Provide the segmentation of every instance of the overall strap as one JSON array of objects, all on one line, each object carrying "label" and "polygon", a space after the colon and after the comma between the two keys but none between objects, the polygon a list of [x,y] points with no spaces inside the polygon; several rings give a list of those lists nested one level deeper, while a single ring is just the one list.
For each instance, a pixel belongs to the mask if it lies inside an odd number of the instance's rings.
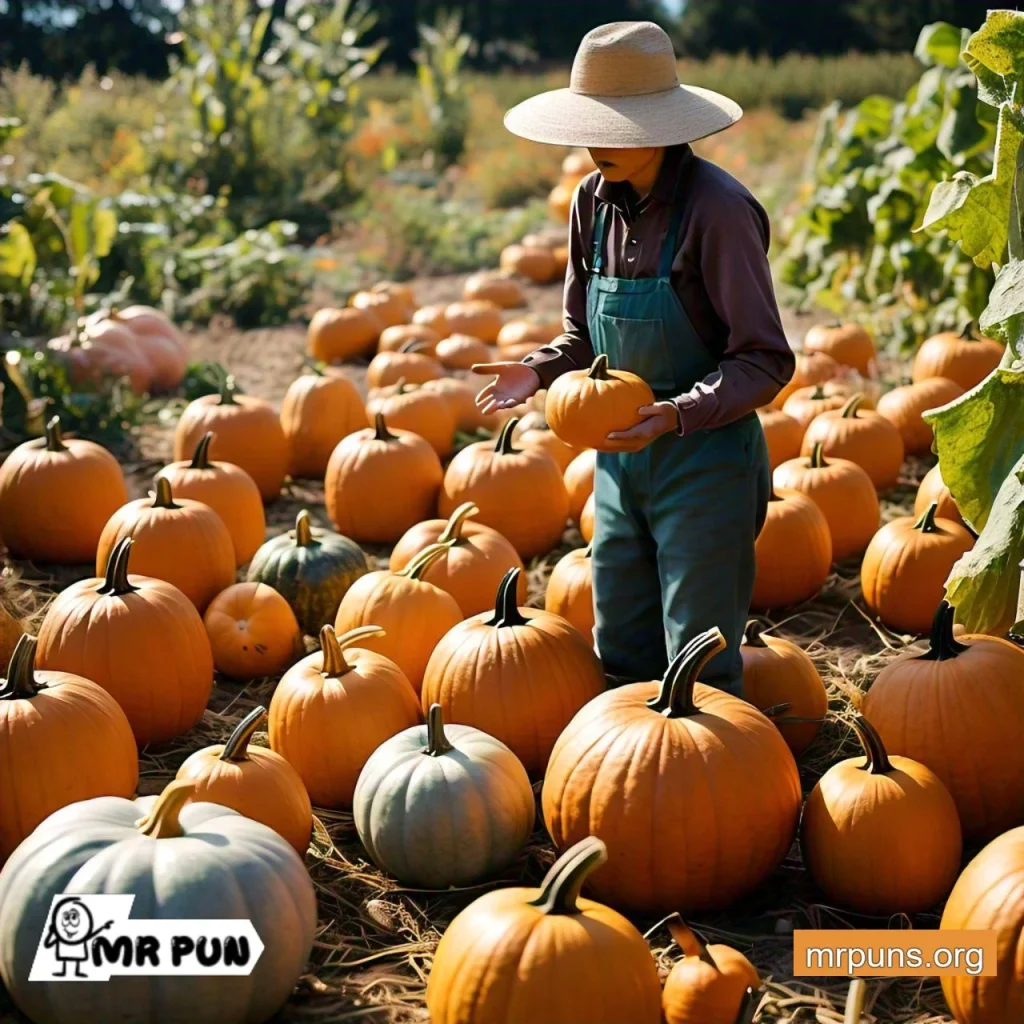
[{"label": "overall strap", "polygon": [[670,277],[673,262],[675,258],[678,241],[678,237],[685,211],[681,205],[672,210],[660,257],[658,275],[661,279]]},{"label": "overall strap", "polygon": [[605,260],[605,252],[609,227],[606,204],[600,203],[598,207],[592,233],[592,246],[591,275],[600,276],[604,270]]}]

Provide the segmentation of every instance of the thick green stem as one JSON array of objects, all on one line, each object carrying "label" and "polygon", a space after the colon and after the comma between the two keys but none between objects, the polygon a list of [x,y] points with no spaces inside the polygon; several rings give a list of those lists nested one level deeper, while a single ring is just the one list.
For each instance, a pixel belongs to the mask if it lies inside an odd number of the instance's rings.
[{"label": "thick green stem", "polygon": [[425,548],[420,552],[402,569],[396,572],[395,575],[414,580],[421,580],[423,573],[435,562],[448,552],[450,544],[438,542]]},{"label": "thick green stem", "polygon": [[669,718],[685,717],[699,714],[700,710],[693,701],[694,689],[700,673],[711,658],[727,647],[722,631],[716,627],[697,636],[684,647],[670,665],[663,679],[660,694],[648,702],[648,707]]},{"label": "thick green stem", "polygon": [[302,509],[297,515],[294,529],[296,546],[307,547],[315,543],[312,533],[312,526],[310,516],[307,509]]},{"label": "thick green stem", "polygon": [[825,461],[824,454],[824,442],[819,441],[814,444],[809,463],[809,467],[815,469],[825,468],[829,464]]},{"label": "thick green stem", "polygon": [[60,420],[58,416],[54,416],[46,423],[45,430],[46,451],[58,453],[67,451],[67,447],[63,442]]},{"label": "thick green stem", "polygon": [[180,813],[185,804],[196,792],[197,787],[195,781],[183,780],[175,780],[168,784],[160,794],[148,815],[136,821],[136,827],[142,834],[154,839],[178,838],[184,834],[179,818]]},{"label": "thick green stem", "polygon": [[938,502],[933,502],[915,522],[913,528],[924,533],[930,533],[941,532],[935,521],[938,506]]},{"label": "thick green stem", "polygon": [[452,514],[438,539],[438,543],[446,544],[451,542],[458,543],[463,542],[462,532],[464,527],[465,521],[471,517],[479,514],[479,508],[472,502],[465,502],[456,509]]},{"label": "thick green stem", "polygon": [[945,601],[941,601],[932,621],[929,643],[929,651],[919,656],[921,660],[945,661],[956,657],[968,650],[968,646],[957,641],[953,632],[955,609]]},{"label": "thick green stem", "polygon": [[556,914],[573,915],[579,912],[577,902],[583,885],[588,875],[607,861],[607,851],[604,843],[596,837],[591,836],[582,840],[564,853],[554,864],[542,882],[539,896],[528,904],[547,915]]},{"label": "thick green stem", "polygon": [[877,731],[865,717],[858,715],[852,722],[853,727],[857,734],[867,759],[864,769],[872,774],[889,774],[894,771],[889,759],[883,742]]},{"label": "thick green stem", "polygon": [[39,690],[34,680],[34,667],[37,639],[24,633],[19,639],[12,654],[7,670],[7,677],[0,689],[0,700],[12,700],[31,699],[36,696]]},{"label": "thick green stem", "polygon": [[189,468],[197,470],[207,470],[211,468],[209,460],[209,448],[215,436],[213,432],[207,432],[199,441],[194,452],[193,458]]},{"label": "thick green stem", "polygon": [[841,410],[841,418],[856,418],[858,412],[865,398],[864,393],[858,393],[849,398]]},{"label": "thick green stem", "polygon": [[427,746],[424,752],[428,755],[434,757],[442,756],[454,749],[447,739],[444,728],[441,704],[434,703],[430,706],[427,716]]},{"label": "thick green stem", "polygon": [[385,636],[385,630],[381,627],[374,625],[363,626],[349,631],[339,638],[330,624],[321,627],[319,638],[323,658],[322,673],[327,678],[339,678],[352,669],[344,654],[345,649],[356,644],[359,640],[374,636]]},{"label": "thick green stem", "polygon": [[158,476],[155,481],[155,487],[156,491],[152,508],[177,509],[181,507],[174,502],[170,484],[166,478]]},{"label": "thick green stem", "polygon": [[131,548],[135,541],[130,537],[125,537],[116,544],[109,554],[105,570],[104,582],[97,592],[105,596],[123,596],[139,589],[131,585],[128,579],[128,568]]},{"label": "thick green stem", "polygon": [[516,417],[512,417],[503,425],[496,441],[494,449],[496,453],[504,455],[517,453],[520,450],[513,447],[513,433],[520,419]]},{"label": "thick green stem", "polygon": [[520,613],[517,602],[517,593],[519,576],[521,571],[520,567],[514,567],[507,572],[500,584],[496,596],[495,610],[492,618],[487,621],[487,625],[495,627],[516,626],[526,625],[527,619]]},{"label": "thick green stem", "polygon": [[595,380],[609,380],[608,367],[608,358],[606,354],[601,354],[596,357],[588,374],[589,378]]},{"label": "thick green stem", "polygon": [[237,726],[225,744],[219,759],[227,762],[240,763],[248,760],[248,745],[253,735],[267,719],[267,711],[265,707],[259,706],[251,711]]},{"label": "thick green stem", "polygon": [[374,425],[375,429],[375,440],[389,442],[398,439],[388,429],[382,412],[376,412]]}]

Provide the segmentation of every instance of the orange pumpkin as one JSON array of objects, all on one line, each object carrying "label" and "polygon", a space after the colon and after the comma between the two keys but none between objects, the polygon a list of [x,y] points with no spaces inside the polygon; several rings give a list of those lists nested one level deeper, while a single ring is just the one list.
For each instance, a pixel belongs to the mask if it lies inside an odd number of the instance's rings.
[{"label": "orange pumpkin", "polygon": [[376,294],[381,293],[392,296],[405,305],[409,310],[415,310],[418,305],[414,289],[410,284],[405,284],[392,281],[381,281],[371,287],[370,292]]},{"label": "orange pumpkin", "polygon": [[569,224],[576,181],[570,179],[557,183],[549,194],[547,202],[548,211],[551,217],[555,222]]},{"label": "orange pumpkin", "polygon": [[234,379],[229,375],[219,393],[200,397],[187,406],[179,419],[174,436],[174,460],[183,462],[189,458],[204,435],[211,432],[216,436],[208,454],[216,461],[233,463],[247,472],[256,483],[264,500],[271,500],[279,495],[289,465],[290,449],[277,413],[269,403],[253,396],[238,394]]},{"label": "orange pumpkin", "polygon": [[494,609],[468,618],[451,629],[436,646],[426,666],[421,695],[423,709],[439,703],[447,720],[474,726],[506,743],[534,776],[542,771],[559,733],[586,702],[605,689],[605,678],[592,644],[564,619],[540,610],[517,607],[516,592],[521,569],[510,569],[498,589]]},{"label": "orange pumpkin", "polygon": [[490,362],[493,358],[491,348],[479,339],[469,335],[455,334],[439,341],[436,347],[435,354],[445,368],[451,370],[469,370],[474,364]]},{"label": "orange pumpkin", "polygon": [[942,478],[940,465],[936,464],[925,475],[920,484],[915,498],[914,513],[918,516],[922,515],[934,502],[937,506],[936,517],[963,524],[963,519],[956,504]]},{"label": "orange pumpkin", "polygon": [[935,608],[943,598],[945,583],[956,561],[973,547],[974,539],[964,527],[952,521],[936,518],[937,505],[933,504],[919,517],[899,517],[883,526],[869,544],[862,563],[861,582],[865,605],[886,625],[893,629],[911,633],[927,632],[932,621]]},{"label": "orange pumpkin", "polygon": [[428,353],[429,346],[420,341],[411,341],[406,343],[397,351],[384,351],[375,355],[367,370],[366,381],[368,387],[373,388],[388,386],[403,380],[409,383],[421,383],[444,376],[444,368],[438,360]]},{"label": "orange pumpkin", "polygon": [[507,537],[524,560],[549,551],[559,543],[568,518],[568,497],[561,472],[551,455],[537,447],[518,449],[512,445],[512,433],[518,420],[512,418],[504,424],[496,442],[486,441],[474,443],[461,450],[448,465],[438,501],[438,513],[443,517],[450,516],[458,506],[470,500],[480,509],[479,520]]},{"label": "orange pumpkin", "polygon": [[401,379],[395,385],[375,390],[369,397],[366,407],[367,414],[373,420],[379,412],[394,429],[405,430],[418,435],[427,441],[439,456],[444,457],[451,452],[456,423],[450,400],[441,392],[410,384]]},{"label": "orange pumpkin", "polygon": [[804,435],[800,454],[807,456],[812,453],[815,445],[821,442],[825,456],[845,459],[854,462],[866,471],[879,491],[886,491],[898,482],[904,459],[904,445],[900,430],[877,412],[864,410],[862,396],[858,394],[850,398],[842,409],[823,413],[811,422]]},{"label": "orange pumpkin", "polygon": [[580,518],[579,525],[581,534],[585,542],[589,543],[593,541],[595,528],[595,497],[593,491],[585,502]]},{"label": "orange pumpkin", "polygon": [[300,376],[289,386],[281,406],[280,419],[289,450],[289,473],[294,478],[322,478],[331,454],[341,438],[370,425],[361,395],[353,382],[340,371],[314,369],[312,373]]},{"label": "orange pumpkin", "polygon": [[877,353],[871,335],[859,324],[844,324],[836,322],[831,324],[816,325],[810,328],[805,336],[803,347],[805,352],[816,352],[823,353],[842,365],[851,367],[865,378],[872,377]]},{"label": "orange pumpkin", "polygon": [[202,612],[216,595],[234,582],[236,569],[235,550],[231,535],[217,512],[204,503],[184,498],[175,500],[167,477],[157,476],[155,495],[128,503],[114,513],[101,534],[96,557],[96,575],[103,573],[114,548],[123,538],[130,537],[135,541],[134,564],[141,574],[172,583]]},{"label": "orange pumpkin", "polygon": [[406,302],[403,296],[387,289],[375,290],[361,291],[354,294],[349,301],[349,307],[368,313],[380,323],[382,329],[393,326],[409,323],[414,311]]},{"label": "orange pumpkin", "polygon": [[501,308],[496,303],[486,300],[477,299],[452,303],[446,307],[445,318],[451,334],[467,334],[478,338],[487,343],[495,343],[502,326]]},{"label": "orange pumpkin", "polygon": [[758,418],[764,434],[769,456],[770,469],[774,470],[783,463],[795,458],[799,455],[804,429],[800,423],[779,410],[767,407],[757,409]]},{"label": "orange pumpkin", "polygon": [[832,559],[837,562],[863,553],[880,527],[880,506],[874,484],[864,469],[849,460],[824,458],[823,442],[817,442],[809,458],[801,457],[785,462],[774,470],[773,485],[779,488],[798,491],[812,499],[826,517],[832,542]]},{"label": "orange pumpkin", "polygon": [[463,298],[466,302],[485,301],[503,309],[509,309],[526,306],[526,299],[519,284],[503,271],[485,271],[476,272],[467,279],[463,288]]},{"label": "orange pumpkin", "polygon": [[417,350],[434,356],[437,343],[441,340],[439,334],[431,327],[421,324],[403,324],[389,327],[382,332],[378,341],[378,352],[389,351],[399,351],[405,345],[412,341],[420,342],[423,347]]},{"label": "orange pumpkin", "polygon": [[563,617],[579,630],[584,637],[592,638],[595,621],[592,581],[592,547],[588,544],[587,548],[570,551],[556,563],[548,580],[545,596],[545,610]]},{"label": "orange pumpkin", "polygon": [[840,375],[842,368],[832,357],[822,352],[805,352],[796,354],[796,364],[793,377],[780,391],[770,405],[780,410],[791,395],[802,388],[831,380]]},{"label": "orange pumpkin", "polygon": [[563,161],[562,172],[565,177],[573,177],[581,179],[597,169],[589,151],[582,149],[578,149],[569,153]]},{"label": "orange pumpkin", "polygon": [[905,451],[909,454],[922,454],[930,451],[933,441],[933,430],[923,417],[924,412],[946,405],[964,393],[964,389],[953,381],[938,376],[920,382],[894,388],[882,396],[877,405],[877,411],[897,427],[903,439]]},{"label": "orange pumpkin", "polygon": [[[419,523],[406,532],[394,547],[390,557],[389,567],[393,573],[402,570],[418,555],[432,545],[442,545],[446,550],[445,554],[420,568],[420,578],[450,594],[460,606],[462,617],[470,617],[493,606],[494,594],[509,568],[525,568],[516,550],[499,532],[485,525],[469,521],[480,511],[473,503],[467,502],[457,507],[448,520],[434,519]],[[517,597],[519,604],[525,604],[527,597],[526,575],[520,573]]]},{"label": "orange pumpkin", "polygon": [[[782,410],[785,414],[798,421],[805,431],[812,420],[822,413],[841,409],[854,393],[848,385],[840,381],[832,380],[802,388],[790,394],[783,405]],[[861,402],[861,408],[875,408],[868,396],[864,395]]]},{"label": "orange pumpkin", "polygon": [[238,724],[226,743],[208,746],[190,755],[177,770],[176,779],[192,782],[196,787],[191,801],[216,803],[234,810],[273,829],[303,855],[307,851],[312,830],[312,807],[302,779],[285,759],[270,749],[249,745],[253,735],[267,720],[267,710],[259,705]]},{"label": "orange pumpkin", "polygon": [[511,353],[528,352],[548,344],[563,333],[562,324],[557,321],[544,321],[519,319],[510,321],[501,328],[496,341],[501,357],[514,358]]},{"label": "orange pumpkin", "polygon": [[489,430],[494,429],[498,421],[496,416],[483,414],[475,403],[478,390],[470,381],[451,377],[443,377],[423,383],[422,388],[427,391],[441,395],[445,400],[454,419],[457,430],[471,432],[481,429]]},{"label": "orange pumpkin", "polygon": [[570,502],[570,518],[579,524],[587,500],[593,495],[597,452],[593,449],[586,449],[576,456],[565,470],[564,479]]},{"label": "orange pumpkin", "polygon": [[329,624],[320,631],[321,650],[301,660],[284,674],[274,693],[269,710],[269,735],[271,748],[286,759],[299,774],[312,801],[319,807],[350,808],[357,777],[370,756],[386,739],[420,722],[420,709],[412,686],[395,662],[376,653],[354,645],[381,632],[378,626],[365,626],[338,638]]},{"label": "orange pumpkin", "polygon": [[756,572],[751,608],[760,611],[797,604],[816,596],[827,580],[832,562],[832,544],[828,521],[816,503],[800,491],[773,488],[768,505],[765,522],[755,544]]},{"label": "orange pumpkin", "polygon": [[[821,778],[809,796],[801,820],[801,851],[809,874],[831,904],[874,916],[922,912],[940,904],[958,876],[962,851],[962,835],[956,807],[946,787],[928,767],[906,757],[889,756],[880,737],[867,720],[859,716],[852,721],[867,759],[852,757],[833,765]],[[923,848],[919,838],[928,835],[928,844]]]},{"label": "orange pumpkin", "polygon": [[942,988],[950,1008],[959,1024],[1003,1024],[1024,1019],[1024,967],[1020,954],[1021,937],[1024,932],[1024,828],[1016,828],[995,839],[972,860],[956,883],[946,904],[940,926],[941,931],[996,932],[997,963],[984,965],[994,971],[993,976],[962,975],[942,977]]},{"label": "orange pumpkin", "polygon": [[581,451],[566,444],[546,424],[542,427],[535,427],[522,431],[518,436],[517,440],[522,448],[537,448],[546,452],[553,458],[563,476],[569,465]]},{"label": "orange pumpkin", "polygon": [[0,664],[8,664],[17,644],[26,631],[22,622],[19,618],[9,612],[2,602],[0,602]]},{"label": "orange pumpkin", "polygon": [[567,851],[552,867],[539,888],[501,888],[479,897],[453,920],[436,949],[426,995],[430,1019],[435,1024],[534,1024],[549,1022],[569,1024],[659,1024],[660,990],[657,968],[643,937],[626,918],[602,904],[578,898],[587,876],[608,858],[605,845],[589,837]]},{"label": "orange pumpkin", "polygon": [[927,765],[944,782],[957,804],[965,839],[987,840],[1024,820],[1024,745],[1019,741],[1024,729],[1024,651],[1002,638],[964,634],[955,638],[953,631],[954,610],[943,600],[934,616],[928,652],[903,654],[880,671],[863,702],[863,714],[879,732],[888,750]]},{"label": "orange pumpkin", "polygon": [[22,634],[12,656],[4,680],[0,680],[0,755],[6,768],[0,777],[0,865],[47,816],[71,803],[105,796],[131,798],[137,785],[139,770],[137,751],[129,723],[114,699],[96,684],[77,675],[59,671],[35,671],[36,639]]},{"label": "orange pumpkin", "polygon": [[423,306],[414,313],[412,319],[412,324],[423,325],[431,328],[442,338],[452,333],[447,321],[445,314],[448,303],[436,303]]},{"label": "orange pumpkin", "polygon": [[570,371],[559,376],[548,389],[545,404],[545,417],[552,430],[567,444],[578,449],[591,448],[601,451],[625,451],[636,445],[608,440],[609,432],[626,430],[640,421],[639,408],[655,403],[654,395],[648,384],[639,377],[626,371],[609,370],[607,356],[603,354],[597,357],[589,370]]},{"label": "orange pumpkin", "polygon": [[149,365],[151,375],[150,386],[153,390],[166,391],[177,389],[184,379],[187,363],[184,347],[177,331],[166,317],[158,311],[141,307],[131,307],[123,313],[116,308],[88,319],[87,324],[94,325],[105,321],[128,330],[134,340],[135,347]]},{"label": "orange pumpkin", "polygon": [[558,265],[551,248],[518,244],[508,246],[501,252],[499,262],[502,270],[527,279],[536,284],[549,284],[558,276]]},{"label": "orange pumpkin", "polygon": [[942,332],[926,340],[915,355],[912,372],[912,381],[918,382],[937,377],[953,380],[965,391],[972,389],[997,368],[1004,354],[1004,346],[997,341],[982,336],[977,333],[975,324],[971,321],[959,335],[952,331]]},{"label": "orange pumpkin", "polygon": [[593,875],[591,887],[597,897],[639,913],[660,913],[677,906],[683,910],[721,908],[757,886],[782,862],[794,838],[801,801],[800,781],[794,757],[773,724],[748,702],[696,682],[708,660],[727,646],[720,630],[714,629],[698,635],[676,656],[662,681],[631,684],[612,689],[591,700],[565,728],[550,754],[542,792],[543,818],[557,849],[564,849],[591,832],[609,845],[609,863]]},{"label": "orange pumpkin", "polygon": [[45,438],[25,442],[15,448],[0,467],[0,519],[5,544],[12,557],[46,562],[79,563],[92,561],[105,523],[116,510],[128,500],[124,477],[119,463],[109,452],[93,442],[77,439],[63,440],[59,418],[53,416],[47,424]]},{"label": "orange pumpkin", "polygon": [[759,989],[761,983],[757,971],[746,957],[731,947],[720,944],[706,946],[683,922],[677,913],[668,920],[667,927],[685,956],[672,967],[666,979],[662,997],[662,1011],[664,1024],[738,1024],[747,991]]},{"label": "orange pumpkin", "polygon": [[244,682],[279,675],[303,652],[302,633],[295,615],[287,600],[269,585],[257,582],[245,582],[230,586],[215,597],[206,610],[204,620],[217,670],[229,678]]},{"label": "orange pumpkin", "polygon": [[173,585],[151,577],[127,574],[133,540],[127,537],[113,549],[103,577],[80,581],[60,592],[50,606],[40,628],[37,662],[44,670],[70,672],[92,680],[109,693],[123,709],[139,746],[166,742],[187,731],[202,718],[212,689],[214,665],[209,640],[201,619],[193,604]]},{"label": "orange pumpkin", "polygon": [[432,514],[444,476],[438,456],[427,441],[410,431],[389,431],[383,415],[377,414],[374,428],[358,431],[342,439],[331,456],[325,478],[325,501],[328,513],[338,531],[358,543],[393,543],[409,528]]},{"label": "orange pumpkin", "polygon": [[172,463],[159,472],[158,479],[165,479],[175,495],[207,505],[214,510],[227,528],[234,548],[236,566],[242,566],[249,561],[264,541],[266,525],[263,505],[258,487],[246,472],[234,464],[209,461],[209,449],[215,435],[208,432],[198,443],[191,461]]},{"label": "orange pumpkin", "polygon": [[743,698],[763,711],[789,705],[772,719],[795,756],[801,754],[813,741],[828,711],[828,699],[824,684],[813,662],[803,649],[783,638],[762,633],[756,619],[747,623],[741,647],[743,667]]},{"label": "orange pumpkin", "polygon": [[327,363],[344,362],[369,354],[382,331],[382,324],[371,310],[347,307],[343,308],[324,308],[315,313],[310,322],[307,333],[307,352],[312,359]]}]

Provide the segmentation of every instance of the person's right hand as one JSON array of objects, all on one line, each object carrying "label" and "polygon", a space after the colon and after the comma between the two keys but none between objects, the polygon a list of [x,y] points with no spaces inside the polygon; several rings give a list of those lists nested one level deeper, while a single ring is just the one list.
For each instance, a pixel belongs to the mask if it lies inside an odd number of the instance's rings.
[{"label": "person's right hand", "polygon": [[476,397],[476,405],[484,415],[488,415],[496,411],[514,407],[525,402],[539,390],[541,385],[540,377],[533,368],[520,362],[492,362],[494,363],[474,364],[471,369],[473,373],[491,376],[495,378],[484,386]]}]

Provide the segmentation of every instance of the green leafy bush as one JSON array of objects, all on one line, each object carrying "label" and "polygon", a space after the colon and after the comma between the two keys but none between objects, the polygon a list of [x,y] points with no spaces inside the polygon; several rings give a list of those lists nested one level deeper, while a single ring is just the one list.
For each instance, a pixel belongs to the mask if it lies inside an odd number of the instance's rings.
[{"label": "green leafy bush", "polygon": [[458,162],[464,152],[469,123],[469,102],[460,73],[462,62],[474,44],[470,36],[462,32],[460,12],[441,12],[435,25],[418,25],[420,46],[413,54],[417,69],[417,78],[431,128],[429,144],[436,163],[443,168]]}]

